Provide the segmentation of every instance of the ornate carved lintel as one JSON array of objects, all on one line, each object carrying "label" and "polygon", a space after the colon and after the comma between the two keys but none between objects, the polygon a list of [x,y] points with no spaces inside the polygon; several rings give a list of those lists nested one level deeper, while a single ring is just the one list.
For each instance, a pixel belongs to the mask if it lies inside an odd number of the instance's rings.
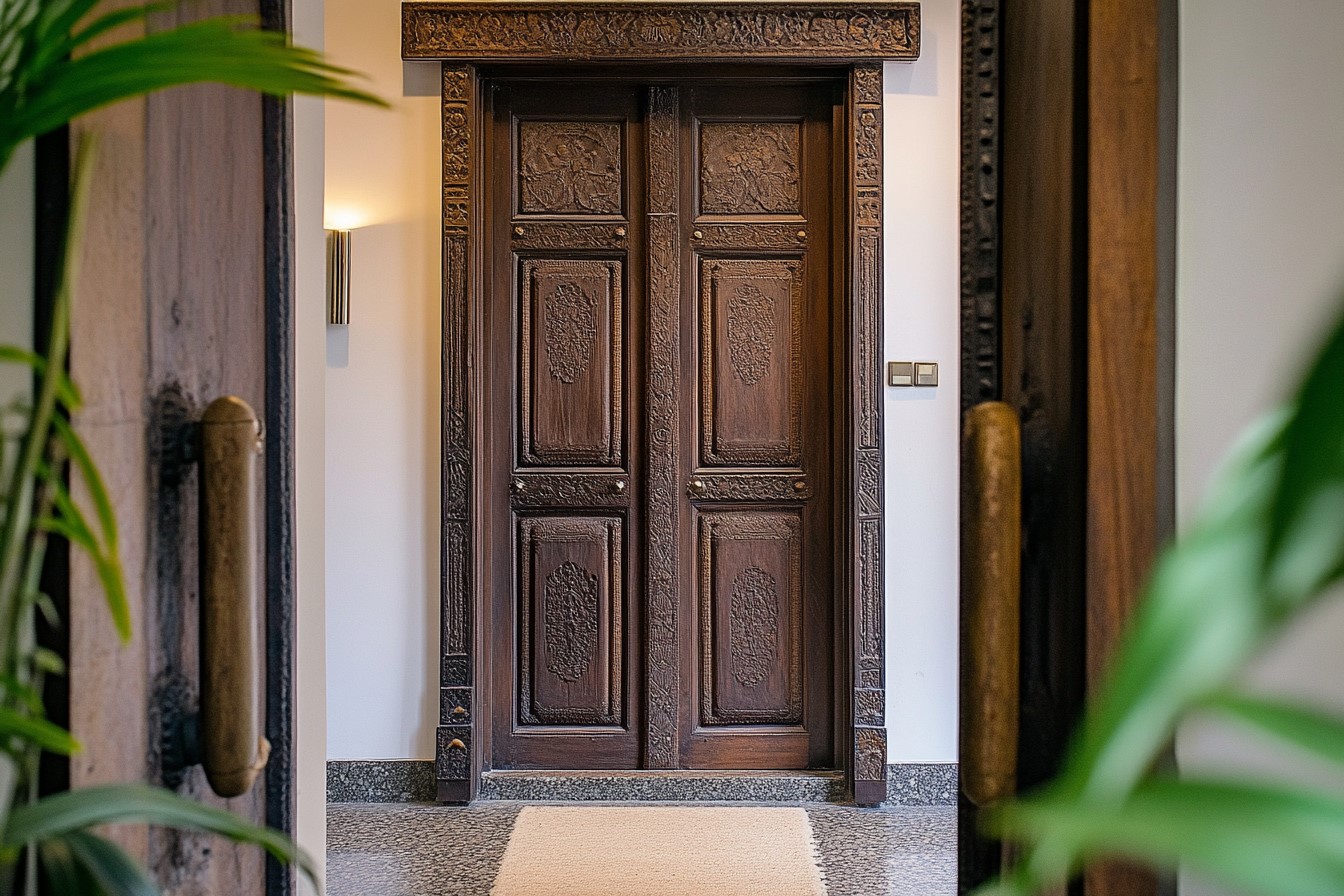
[{"label": "ornate carved lintel", "polygon": [[404,2],[402,15],[403,57],[409,59],[521,61],[542,59],[580,61],[644,61],[660,59],[690,59],[732,62],[748,59],[839,62],[872,59],[914,60],[920,49],[920,4],[912,2],[858,3],[665,3],[590,2],[566,3],[466,2]]}]

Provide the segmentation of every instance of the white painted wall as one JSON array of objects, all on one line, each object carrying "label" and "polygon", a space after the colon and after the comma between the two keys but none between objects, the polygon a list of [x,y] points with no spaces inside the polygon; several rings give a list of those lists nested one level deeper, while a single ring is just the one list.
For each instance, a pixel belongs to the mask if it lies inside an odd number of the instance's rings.
[{"label": "white painted wall", "polygon": [[[399,62],[398,0],[326,0],[326,48],[337,62],[372,74],[377,88],[397,106],[392,114],[332,104],[327,107],[327,209],[368,225],[354,231],[351,326],[330,332],[326,378],[328,753],[329,758],[432,758],[436,719],[438,595],[439,162],[440,148],[437,67]],[[959,3],[955,0],[923,0],[923,57],[915,64],[886,67],[886,345],[889,358],[940,361],[942,384],[936,390],[888,390],[887,416],[888,671],[890,758],[901,763],[956,761],[957,632],[958,378]]]},{"label": "white painted wall", "polygon": [[370,75],[375,91],[395,105],[392,112],[329,102],[326,121],[326,206],[329,225],[352,226],[351,326],[328,328],[326,370],[327,506],[328,756],[332,758],[432,758],[437,719],[439,587],[438,581],[440,366],[440,89],[438,64],[403,64],[400,58],[400,3],[396,0],[326,0],[326,49],[334,61]]},{"label": "white painted wall", "polygon": [[[1344,60],[1337,47],[1344,30],[1344,5],[1335,0],[1301,0],[1271,9],[1261,0],[1181,0],[1177,328],[1177,484],[1179,518],[1187,523],[1219,457],[1241,427],[1280,400],[1314,351],[1324,325],[1339,309],[1344,266],[1344,105],[1340,102]],[[1249,686],[1344,711],[1344,657],[1337,646],[1344,638],[1344,601],[1336,599],[1289,632],[1247,675]],[[1344,791],[1344,778],[1297,754],[1278,750],[1238,729],[1203,724],[1184,728],[1178,742],[1179,763],[1186,772],[1223,771],[1291,779]],[[1184,894],[1214,894],[1215,887],[1188,878],[1181,882]]]},{"label": "white painted wall", "polygon": [[941,368],[938,388],[887,388],[885,408],[888,744],[891,762],[956,762],[957,754],[959,605],[960,283],[959,240],[960,113],[960,3],[955,0],[922,0],[922,56],[916,63],[886,65],[884,139],[885,344],[887,360],[937,360]]}]

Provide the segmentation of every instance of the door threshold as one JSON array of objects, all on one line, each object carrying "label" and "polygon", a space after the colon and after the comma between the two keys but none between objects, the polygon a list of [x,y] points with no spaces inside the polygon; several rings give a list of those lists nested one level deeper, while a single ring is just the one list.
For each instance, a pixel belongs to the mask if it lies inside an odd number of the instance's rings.
[{"label": "door threshold", "polygon": [[672,770],[498,770],[483,772],[478,795],[481,800],[538,801],[637,801],[811,803],[841,802],[848,798],[843,773],[836,771]]}]

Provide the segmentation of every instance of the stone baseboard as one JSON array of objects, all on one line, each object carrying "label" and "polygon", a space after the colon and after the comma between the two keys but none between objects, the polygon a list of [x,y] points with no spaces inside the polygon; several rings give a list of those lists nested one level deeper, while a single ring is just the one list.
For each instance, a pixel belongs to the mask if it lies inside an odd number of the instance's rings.
[{"label": "stone baseboard", "polygon": [[[685,773],[663,776],[632,773],[591,774],[487,772],[481,786],[481,799],[522,800],[667,800],[825,802],[838,800],[843,786],[837,776],[819,773],[796,775]],[[327,800],[331,803],[368,802],[400,803],[436,801],[434,762],[418,760],[334,760],[327,763]],[[955,763],[895,764],[888,766],[888,797],[884,805],[909,807],[957,805],[958,768]]]},{"label": "stone baseboard", "polygon": [[384,803],[434,802],[436,798],[436,786],[433,761],[409,760],[334,760],[327,763],[327,803],[373,802]]},{"label": "stone baseboard", "polygon": [[956,806],[959,787],[958,765],[954,763],[908,763],[888,765],[888,794],[884,806]]}]

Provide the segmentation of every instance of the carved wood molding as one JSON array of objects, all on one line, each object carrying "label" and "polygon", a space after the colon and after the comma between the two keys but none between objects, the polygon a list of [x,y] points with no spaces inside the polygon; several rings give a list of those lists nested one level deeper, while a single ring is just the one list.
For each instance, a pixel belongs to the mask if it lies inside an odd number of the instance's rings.
[{"label": "carved wood molding", "polygon": [[962,409],[1000,397],[999,192],[999,128],[1000,106],[999,75],[999,0],[964,0],[962,12],[962,120],[961,229]]},{"label": "carved wood molding", "polygon": [[853,3],[623,3],[590,1],[577,3],[407,2],[402,5],[403,57],[409,59],[520,61],[533,60],[602,61],[694,60],[731,62],[752,59],[779,61],[852,61],[870,59],[916,60],[920,51],[920,8],[917,2]]}]

